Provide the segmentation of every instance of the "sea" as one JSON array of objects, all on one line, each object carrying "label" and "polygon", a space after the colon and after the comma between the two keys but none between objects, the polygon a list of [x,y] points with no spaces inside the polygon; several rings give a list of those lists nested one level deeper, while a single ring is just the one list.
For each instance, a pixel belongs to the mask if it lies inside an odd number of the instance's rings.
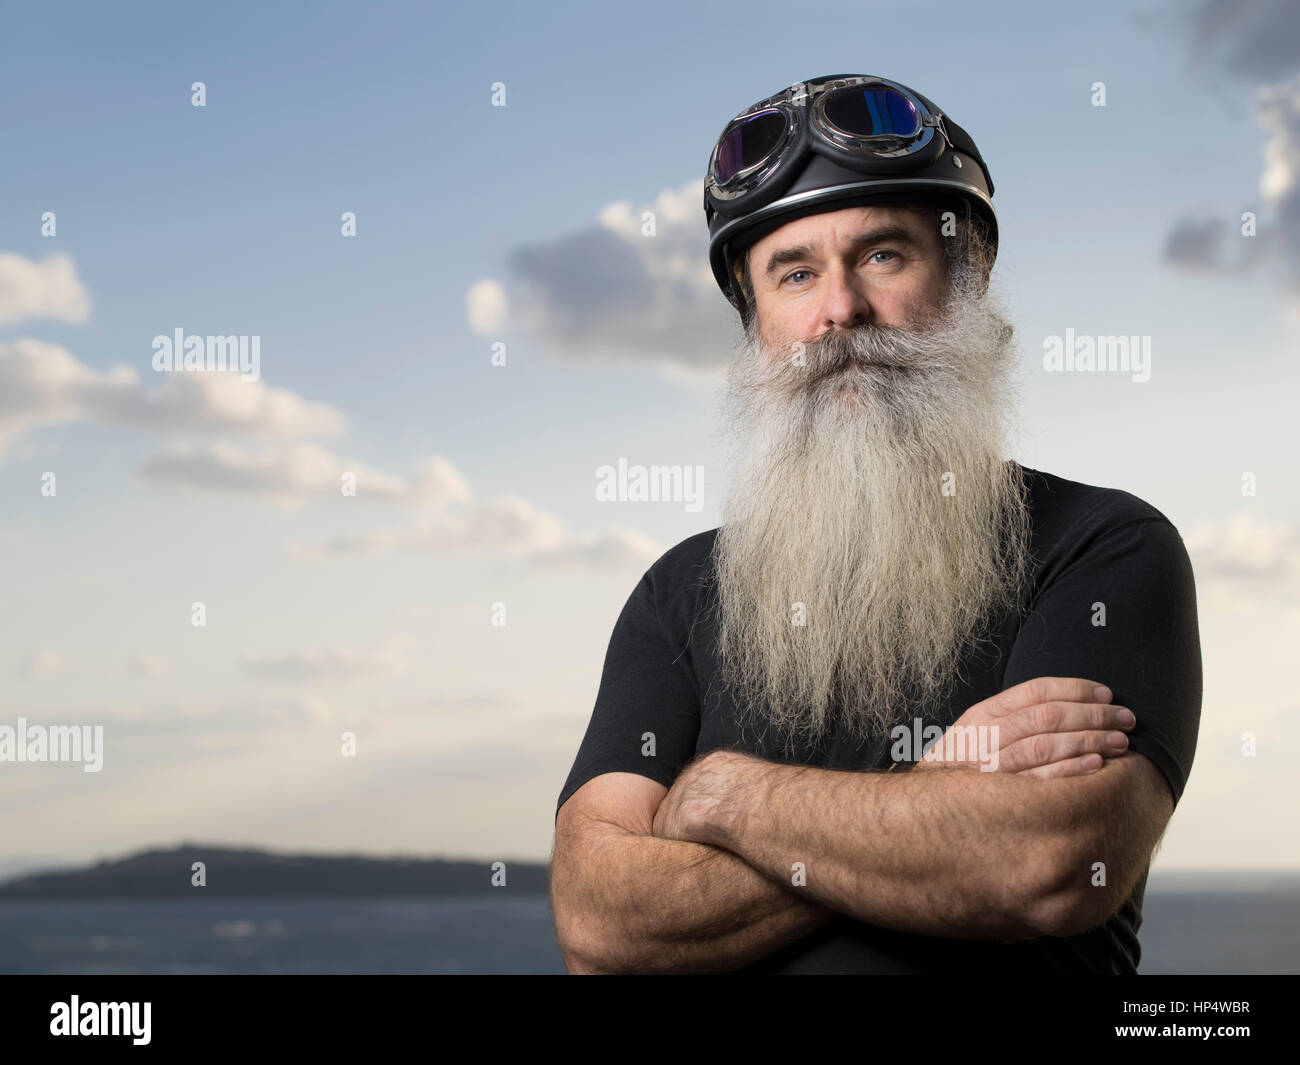
[{"label": "sea", "polygon": [[[0,974],[564,974],[545,895],[525,895],[513,898],[453,897],[434,899],[235,899],[0,902]],[[1141,936],[1143,974],[1300,974],[1300,891],[1288,890],[1147,892]]]}]

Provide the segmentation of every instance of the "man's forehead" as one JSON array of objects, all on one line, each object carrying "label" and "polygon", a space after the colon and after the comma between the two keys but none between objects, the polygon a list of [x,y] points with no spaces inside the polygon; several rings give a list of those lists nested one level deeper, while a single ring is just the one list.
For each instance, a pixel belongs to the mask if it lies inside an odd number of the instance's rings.
[{"label": "man's forehead", "polygon": [[827,239],[855,235],[860,232],[886,225],[899,225],[914,232],[924,226],[925,212],[923,208],[901,205],[875,205],[854,207],[814,214],[793,220],[757,241],[749,251],[756,257],[766,250],[787,244],[816,245]]}]

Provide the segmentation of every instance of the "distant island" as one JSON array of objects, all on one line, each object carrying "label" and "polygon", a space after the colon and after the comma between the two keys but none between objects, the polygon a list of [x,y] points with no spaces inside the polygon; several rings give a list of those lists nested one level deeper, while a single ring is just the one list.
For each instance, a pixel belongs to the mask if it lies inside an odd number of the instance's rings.
[{"label": "distant island", "polygon": [[[156,848],[82,867],[25,872],[0,882],[0,903],[11,900],[194,898],[199,896],[233,898],[426,897],[544,894],[548,891],[548,864],[504,858],[506,883],[501,887],[493,886],[493,861],[380,856],[280,853],[254,848],[184,843],[172,848]],[[1154,872],[1148,882],[1147,897],[1175,894],[1267,891],[1300,894],[1300,875],[1292,871],[1248,871],[1244,872]],[[192,886],[193,862],[204,862],[206,887]]]},{"label": "distant island", "polygon": [[[0,901],[23,899],[116,899],[221,897],[304,898],[375,896],[442,896],[540,894],[547,892],[548,865],[504,859],[505,886],[493,886],[493,860],[474,861],[353,855],[283,854],[261,850],[186,843],[172,849],[154,849],[76,869],[28,873],[0,883]],[[192,886],[194,862],[203,862],[206,887]]]}]

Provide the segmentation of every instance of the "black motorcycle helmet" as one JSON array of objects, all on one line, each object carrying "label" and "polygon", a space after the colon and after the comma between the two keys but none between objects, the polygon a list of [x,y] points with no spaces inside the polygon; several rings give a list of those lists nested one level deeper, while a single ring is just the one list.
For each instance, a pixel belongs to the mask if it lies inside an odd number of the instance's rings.
[{"label": "black motorcycle helmet", "polygon": [[798,83],[746,109],[728,123],[713,150],[704,184],[704,205],[710,236],[710,265],[721,290],[742,315],[746,313],[735,266],[753,243],[791,221],[818,212],[870,204],[967,205],[995,258],[998,234],[991,175],[971,137],[927,98],[897,82],[871,75],[832,75]]}]

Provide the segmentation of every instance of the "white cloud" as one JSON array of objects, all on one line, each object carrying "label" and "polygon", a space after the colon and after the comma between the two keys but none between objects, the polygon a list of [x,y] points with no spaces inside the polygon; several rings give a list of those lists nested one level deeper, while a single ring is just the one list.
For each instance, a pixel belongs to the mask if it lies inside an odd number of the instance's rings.
[{"label": "white cloud", "polygon": [[351,474],[355,482],[355,499],[413,504],[438,508],[470,498],[470,489],[452,463],[437,455],[424,461],[410,480],[384,473],[355,460],[343,460],[317,445],[298,441],[261,452],[247,452],[222,441],[205,446],[181,445],[148,457],[137,471],[142,478],[158,486],[188,491],[210,491],[246,495],[286,507],[295,507],[313,497],[350,498],[343,495],[344,474]]},{"label": "white cloud", "polygon": [[225,432],[259,438],[335,435],[347,425],[343,414],[329,405],[309,401],[288,390],[268,387],[262,381],[243,381],[234,373],[168,373],[156,389],[145,390],[136,371],[123,365],[102,372],[89,367],[59,345],[24,337],[0,344],[0,394],[5,398],[0,414],[0,450],[17,435],[35,426],[81,421],[138,428],[164,433]]},{"label": "white cloud", "polygon": [[494,336],[505,322],[508,306],[508,299],[500,283],[491,279],[485,279],[475,284],[467,295],[467,313],[470,326],[476,332],[484,336]]},{"label": "white cloud", "polygon": [[28,319],[51,319],[77,323],[85,321],[90,311],[90,296],[79,279],[72,259],[65,254],[50,255],[39,263],[11,253],[0,253],[0,326],[9,326]]},{"label": "white cloud", "polygon": [[602,208],[598,217],[601,224],[630,239],[640,237],[645,226],[644,214],[647,210],[653,214],[656,227],[666,224],[676,228],[703,221],[702,214],[703,192],[702,181],[692,179],[679,188],[662,190],[653,204],[644,210],[638,212],[629,201],[617,201]]},{"label": "white cloud", "polygon": [[652,539],[632,530],[616,528],[604,534],[570,538],[555,548],[537,552],[531,562],[538,568],[577,568],[602,567],[635,569],[647,567],[659,558],[663,551]]},{"label": "white cloud", "polygon": [[503,497],[497,499],[448,510],[408,528],[337,537],[315,545],[294,544],[291,549],[296,556],[307,559],[382,554],[403,551],[461,550],[490,547],[523,552],[555,549],[565,541],[565,531],[558,519],[519,498]]},{"label": "white cloud", "polygon": [[1260,89],[1257,116],[1261,126],[1272,135],[1264,149],[1265,167],[1260,179],[1260,193],[1273,205],[1283,204],[1297,195],[1297,176],[1300,170],[1300,74],[1290,81]]},{"label": "white cloud", "polygon": [[160,677],[165,675],[170,671],[167,663],[162,659],[154,655],[141,652],[132,656],[128,662],[128,667],[131,672],[139,676],[152,677]]},{"label": "white cloud", "polygon": [[409,527],[340,535],[314,544],[291,543],[290,555],[306,560],[382,555],[398,552],[456,552],[491,548],[522,556],[536,568],[646,566],[658,557],[662,549],[639,533],[619,528],[602,535],[573,536],[558,518],[523,499],[509,495],[480,502],[456,467],[443,456],[428,457],[410,480],[377,471],[355,461],[345,462],[317,445],[299,442],[253,453],[219,441],[206,446],[180,445],[149,457],[140,467],[139,476],[156,486],[178,490],[242,495],[287,509],[297,508],[312,498],[340,499],[343,472],[356,475],[356,499],[415,505],[426,515]]},{"label": "white cloud", "polygon": [[[188,695],[175,699],[150,703],[134,701],[91,703],[81,713],[112,731],[113,735],[132,744],[145,744],[165,752],[174,760],[178,744],[200,746],[216,736],[238,734],[245,742],[255,744],[259,738],[283,726],[298,727],[302,725],[331,719],[333,710],[329,703],[317,694],[279,691],[269,697],[258,694],[231,698],[205,695]],[[34,710],[27,713],[28,719],[40,723],[57,723],[63,715],[51,710]]]},{"label": "white cloud", "polygon": [[466,551],[489,547],[519,555],[530,568],[543,569],[576,568],[645,568],[662,554],[662,548],[640,533],[621,528],[599,535],[576,535],[569,532],[557,518],[518,498],[504,497],[445,512],[409,528],[335,537],[317,544],[292,544],[290,553],[304,560],[380,555],[401,552]]},{"label": "white cloud", "polygon": [[1264,521],[1249,511],[1241,511],[1225,522],[1201,522],[1194,526],[1184,538],[1198,580],[1222,582],[1252,596],[1269,593],[1292,598],[1300,587],[1300,529],[1289,523]]},{"label": "white cloud", "polygon": [[278,654],[248,652],[243,655],[244,670],[251,676],[265,679],[296,682],[325,681],[337,682],[396,671],[400,664],[398,657],[390,651],[360,651],[345,647],[302,650]]},{"label": "white cloud", "polygon": [[63,670],[65,665],[62,656],[52,650],[43,648],[33,651],[26,656],[19,665],[18,671],[21,676],[38,679],[50,677],[55,675]]}]

